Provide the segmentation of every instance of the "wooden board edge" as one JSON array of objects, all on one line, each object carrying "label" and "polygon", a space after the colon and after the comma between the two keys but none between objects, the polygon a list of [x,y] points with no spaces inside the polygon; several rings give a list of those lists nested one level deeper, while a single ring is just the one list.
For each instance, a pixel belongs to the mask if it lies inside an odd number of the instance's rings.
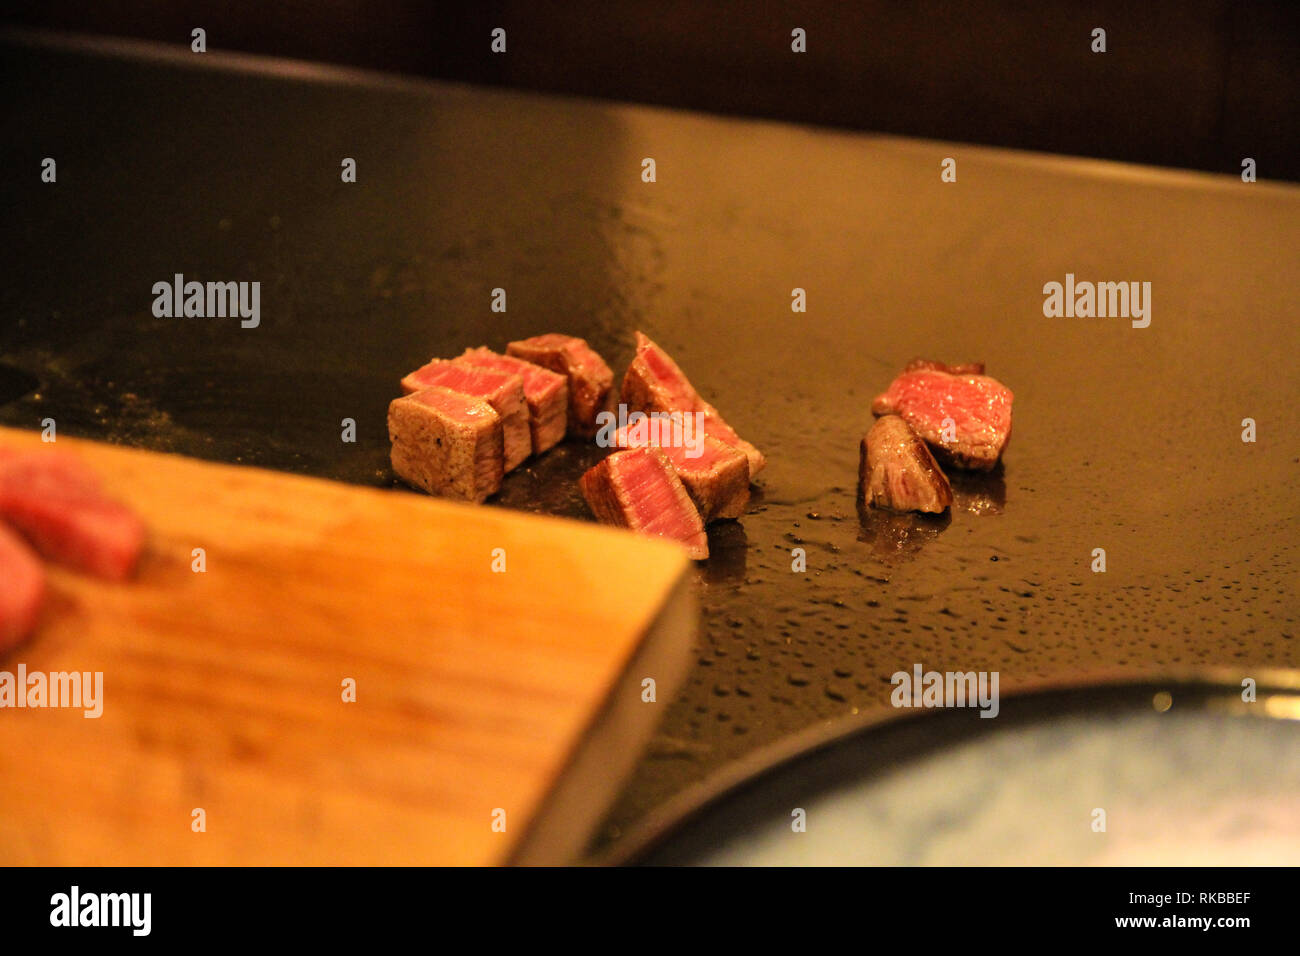
[{"label": "wooden board edge", "polygon": [[[475,504],[425,493],[399,482],[390,486],[359,484],[337,478],[287,471],[256,464],[230,462],[210,459],[174,451],[73,436],[58,439],[57,448],[77,454],[94,454],[106,452],[131,456],[163,456],[185,465],[217,470],[236,476],[253,474],[324,491],[332,489],[365,495],[377,500],[386,500],[403,507],[442,513],[450,517],[473,515],[491,520],[514,521],[539,527],[566,528],[568,532],[588,536],[594,542],[635,534],[594,520],[522,510],[495,503]],[[23,446],[47,447],[36,430],[0,424],[0,449],[6,439],[14,439]],[[636,535],[639,542],[680,555],[683,567],[689,566],[689,560],[679,544],[652,536]],[[149,514],[143,511],[142,516],[149,525]]]},{"label": "wooden board edge", "polygon": [[[525,832],[502,862],[520,866],[561,866],[576,863],[646,746],[691,668],[698,616],[697,603],[688,568],[684,568],[631,658],[574,748],[551,790],[542,799]],[[647,676],[656,679],[655,703],[642,701],[642,682]]]}]

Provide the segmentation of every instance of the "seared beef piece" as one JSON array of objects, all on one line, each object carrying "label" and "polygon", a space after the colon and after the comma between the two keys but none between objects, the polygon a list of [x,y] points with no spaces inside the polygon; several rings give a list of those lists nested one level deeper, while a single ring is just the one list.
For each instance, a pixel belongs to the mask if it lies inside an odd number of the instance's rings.
[{"label": "seared beef piece", "polygon": [[[928,444],[941,464],[986,471],[994,468],[1007,444],[1011,433],[1013,393],[993,377],[972,373],[954,374],[929,367],[901,373],[884,393],[874,399],[871,410],[877,415],[898,414]],[[949,435],[945,435],[944,419],[952,419]]]},{"label": "seared beef piece", "polygon": [[[618,431],[614,437],[614,448],[657,447],[669,459],[705,523],[716,520],[740,518],[749,499],[749,462],[743,452],[706,434],[696,437],[686,444],[677,444],[666,440],[664,434],[651,426],[651,421],[647,419]],[[695,449],[688,446],[697,443]]]},{"label": "seared beef piece", "polygon": [[433,386],[441,386],[488,402],[501,419],[504,443],[504,468],[507,473],[527,459],[532,447],[529,410],[525,396],[522,375],[436,359],[402,379],[401,388],[408,394]]},{"label": "seared beef piece", "polygon": [[975,362],[951,365],[947,365],[937,361],[920,358],[915,358],[905,367],[904,372],[920,370],[929,370],[942,371],[955,375],[968,374],[983,375],[985,371],[985,366],[983,362]]},{"label": "seared beef piece", "polygon": [[636,331],[636,353],[622,383],[621,399],[630,410],[653,411],[694,411],[702,401],[701,397],[672,358],[644,334]]},{"label": "seared beef piece", "polygon": [[507,344],[507,354],[536,364],[566,377],[569,397],[568,418],[569,433],[590,437],[597,431],[596,415],[607,408],[613,381],[613,373],[601,356],[591,349],[584,339],[555,333],[550,333]]},{"label": "seared beef piece", "polygon": [[684,545],[692,559],[701,560],[708,558],[708,543],[700,516],[672,465],[662,452],[653,448],[638,448],[614,453],[586,472],[580,479],[580,488],[591,510],[600,522],[678,541]]},{"label": "seared beef piece", "polygon": [[740,437],[738,433],[725,422],[715,408],[706,402],[701,401],[700,405],[694,410],[703,412],[705,416],[705,433],[709,436],[725,443],[745,455],[749,466],[749,474],[751,479],[766,466],[765,456],[753,445]]},{"label": "seared beef piece", "polygon": [[926,445],[898,415],[888,415],[877,420],[861,443],[859,494],[862,499],[876,507],[894,511],[917,511],[940,514],[952,504],[953,498],[950,484]]},{"label": "seared beef piece", "polygon": [[388,413],[388,430],[392,442],[391,459],[394,471],[405,481],[432,494],[480,502],[499,490],[504,472],[504,439],[500,417],[488,403],[440,386],[434,386],[392,401]]},{"label": "seared beef piece", "polygon": [[144,547],[145,533],[143,521],[130,509],[105,495],[96,476],[74,455],[52,449],[5,453],[0,459],[0,518],[22,533],[45,558],[91,575],[110,580],[122,580],[132,575]]},{"label": "seared beef piece", "polygon": [[749,460],[751,479],[765,466],[764,456],[754,446],[740,438],[726,423],[716,409],[701,397],[674,361],[658,346],[638,331],[636,335],[636,355],[623,380],[620,400],[629,410],[646,412],[699,411],[704,412],[707,434],[743,452]]},{"label": "seared beef piece", "polygon": [[524,392],[529,409],[532,452],[539,455],[556,444],[565,436],[568,402],[568,385],[564,376],[518,358],[502,355],[483,347],[476,349],[469,349],[454,361],[461,364],[521,375],[524,383]]},{"label": "seared beef piece", "polygon": [[45,573],[37,554],[15,533],[0,523],[0,656],[19,643],[35,629],[45,595]]}]

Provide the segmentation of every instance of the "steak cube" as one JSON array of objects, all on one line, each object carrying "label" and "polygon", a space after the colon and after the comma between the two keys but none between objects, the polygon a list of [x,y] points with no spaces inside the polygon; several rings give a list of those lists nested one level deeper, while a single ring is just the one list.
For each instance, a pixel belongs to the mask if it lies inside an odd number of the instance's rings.
[{"label": "steak cube", "polygon": [[952,504],[953,498],[949,482],[926,445],[898,415],[887,415],[877,420],[861,443],[859,498],[876,507],[894,511],[916,511],[940,514]]},{"label": "steak cube", "polygon": [[580,478],[580,490],[599,522],[629,529],[643,534],[663,537],[681,542],[692,559],[701,560],[708,558],[708,543],[700,515],[668,459],[656,448],[641,448],[613,453],[587,472]]},{"label": "steak cube", "polygon": [[504,440],[500,417],[488,403],[440,386],[433,386],[390,402],[388,414],[388,429],[392,444],[391,459],[394,470],[404,481],[431,494],[480,502],[499,490],[504,474]]},{"label": "steak cube", "polygon": [[500,417],[503,431],[505,472],[513,470],[530,455],[532,447],[529,409],[525,397],[522,375],[435,359],[402,379],[401,388],[408,394],[433,386],[441,386],[488,402]]},{"label": "steak cube", "polygon": [[483,347],[476,349],[469,349],[454,361],[460,364],[520,375],[523,379],[525,397],[529,408],[532,449],[534,454],[539,454],[551,448],[564,437],[567,425],[568,385],[564,376],[518,358],[502,355]]},{"label": "steak cube", "polygon": [[946,465],[976,470],[993,470],[1009,440],[1011,434],[1013,393],[995,378],[970,372],[958,374],[927,366],[904,372],[894,379],[887,390],[873,400],[872,411],[877,415],[898,414],[928,444],[938,460]]},{"label": "steak cube", "polygon": [[636,355],[624,378],[619,399],[629,410],[647,412],[704,412],[707,434],[743,452],[749,460],[751,479],[765,466],[765,459],[755,446],[743,440],[724,420],[717,409],[703,399],[671,357],[639,330],[636,334]]},{"label": "steak cube", "polygon": [[565,376],[568,384],[568,430],[572,434],[590,437],[597,431],[596,415],[607,408],[613,382],[613,373],[601,356],[591,349],[584,339],[555,333],[550,333],[519,341],[510,342],[507,346],[507,354],[533,363]]},{"label": "steak cube", "polygon": [[22,533],[45,558],[91,575],[110,580],[122,580],[132,575],[144,548],[145,528],[140,518],[128,507],[105,496],[96,476],[74,455],[54,450],[7,453],[0,459],[0,518]]},{"label": "steak cube", "polygon": [[687,443],[665,441],[663,431],[653,419],[648,418],[615,432],[613,443],[616,448],[656,447],[669,459],[705,523],[742,516],[749,499],[749,461],[743,452],[707,434],[692,437],[694,441]]}]

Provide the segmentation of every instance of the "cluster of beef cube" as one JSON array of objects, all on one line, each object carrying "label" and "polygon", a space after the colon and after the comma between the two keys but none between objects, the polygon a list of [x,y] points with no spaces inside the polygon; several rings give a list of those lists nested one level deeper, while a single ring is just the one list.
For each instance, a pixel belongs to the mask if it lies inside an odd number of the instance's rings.
[{"label": "cluster of beef cube", "polygon": [[435,359],[401,379],[404,396],[389,404],[388,423],[393,469],[404,481],[435,495],[480,502],[499,491],[504,476],[533,455],[545,453],[568,434],[589,437],[595,433],[597,415],[605,406],[613,384],[613,374],[604,360],[581,339],[555,333],[510,343],[504,355],[485,348],[467,349],[460,357],[449,360]]},{"label": "cluster of beef cube", "polygon": [[[614,377],[607,363],[580,338],[553,333],[510,343],[504,356],[484,348],[470,349],[456,359],[432,361],[401,380],[404,396],[390,403],[388,421],[394,470],[401,479],[432,494],[480,502],[498,491],[505,475],[533,454],[543,453],[569,434],[610,447],[613,453],[581,477],[579,486],[594,515],[601,522],[681,542],[695,560],[709,556],[704,527],[708,522],[740,517],[748,500],[750,480],[765,464],[762,453],[735,433],[712,405],[703,400],[673,359],[638,331],[636,355],[619,389],[622,419],[611,411]],[[671,419],[676,428],[644,427]],[[688,444],[672,440],[685,434],[692,439]],[[614,430],[616,420],[629,423]]]},{"label": "cluster of beef cube", "polygon": [[985,374],[984,363],[949,365],[919,358],[910,363],[872,403],[873,414],[880,416],[861,443],[859,493],[864,503],[889,510],[941,513],[953,503],[951,485],[941,466],[989,472],[996,466],[1011,437],[1013,392],[997,380]]},{"label": "cluster of beef cube", "polygon": [[[639,423],[619,430],[612,445],[620,449],[581,476],[581,490],[591,510],[601,522],[681,541],[696,561],[708,558],[706,523],[742,516],[749,497],[750,480],[765,466],[765,458],[756,447],[744,440],[727,424],[716,408],[703,399],[673,359],[646,336],[636,332],[636,354],[622,382],[619,400],[629,414],[640,413]],[[686,429],[694,421],[702,428],[690,445],[665,440],[665,430],[646,426],[675,419]],[[669,435],[680,435],[679,429],[666,429]]]},{"label": "cluster of beef cube", "polygon": [[98,480],[77,457],[60,450],[19,451],[0,448],[0,654],[19,643],[35,629],[46,595],[46,576],[42,558],[101,579],[122,580],[132,575],[144,546],[145,528],[139,517],[126,506],[106,496]]}]

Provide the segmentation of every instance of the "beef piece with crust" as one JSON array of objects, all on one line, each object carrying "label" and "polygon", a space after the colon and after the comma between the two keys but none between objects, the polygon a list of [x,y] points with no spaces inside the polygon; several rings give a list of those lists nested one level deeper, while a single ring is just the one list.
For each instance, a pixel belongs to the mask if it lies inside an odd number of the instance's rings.
[{"label": "beef piece with crust", "polygon": [[756,447],[742,439],[725,421],[717,410],[702,398],[672,358],[639,330],[636,334],[636,355],[623,380],[620,399],[630,411],[655,412],[704,412],[706,433],[744,453],[749,461],[751,480],[765,465],[765,458]]},{"label": "beef piece with crust", "polygon": [[535,364],[566,377],[568,385],[568,432],[590,438],[597,430],[596,416],[607,408],[613,383],[613,373],[601,356],[592,349],[584,339],[556,333],[550,333],[508,343],[506,354]]},{"label": "beef piece with crust", "polygon": [[504,445],[504,469],[508,473],[528,458],[532,448],[529,407],[526,400],[522,375],[443,360],[436,359],[401,379],[403,393],[409,394],[433,386],[440,386],[489,403],[501,419]]},{"label": "beef piece with crust", "polygon": [[500,417],[488,403],[440,386],[433,386],[390,402],[388,414],[388,431],[392,443],[391,458],[393,469],[404,481],[431,494],[480,502],[499,490],[504,474],[504,438]]},{"label": "beef piece with crust", "polygon": [[708,558],[708,543],[700,515],[667,457],[657,449],[648,447],[615,452],[582,475],[579,488],[599,522],[681,542],[692,559],[701,560]]},{"label": "beef piece with crust", "polygon": [[529,409],[532,450],[535,455],[550,449],[564,437],[567,425],[568,385],[564,376],[518,358],[493,352],[485,347],[469,349],[454,361],[461,364],[521,375],[524,382],[524,392]]},{"label": "beef piece with crust", "polygon": [[953,498],[949,482],[928,448],[900,416],[888,415],[877,420],[861,442],[859,494],[862,500],[876,507],[892,511],[916,511],[940,514],[952,504]]},{"label": "beef piece with crust", "polygon": [[956,374],[930,367],[924,367],[902,372],[887,389],[873,400],[872,411],[877,415],[898,414],[928,444],[940,463],[967,469],[988,471],[995,467],[1009,440],[1012,428],[1013,392],[999,381],[983,374],[967,373]]},{"label": "beef piece with crust", "polygon": [[615,448],[656,447],[668,458],[706,524],[712,521],[742,517],[749,498],[749,461],[743,452],[709,435],[691,436],[692,441],[680,444],[664,441],[662,432],[652,427],[650,418],[615,432],[613,443]]}]

